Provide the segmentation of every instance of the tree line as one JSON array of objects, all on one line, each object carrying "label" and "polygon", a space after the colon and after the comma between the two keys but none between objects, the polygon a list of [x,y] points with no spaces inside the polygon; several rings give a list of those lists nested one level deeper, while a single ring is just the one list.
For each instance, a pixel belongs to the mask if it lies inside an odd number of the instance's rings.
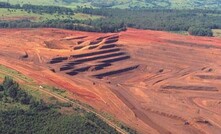
[{"label": "tree line", "polygon": [[[221,15],[220,17],[221,11],[213,10],[182,10],[162,9],[164,10],[156,9],[146,10],[140,9],[142,10],[121,9],[117,9],[103,8],[97,9],[81,7],[78,7],[77,11],[75,12],[81,12],[93,15],[98,15],[105,16],[105,20],[108,21],[115,21],[115,23],[117,23],[124,22],[124,23],[127,27],[131,27],[141,29],[159,30],[168,31],[191,31],[194,29],[200,32],[190,32],[191,34],[196,35],[207,36],[211,36],[211,29],[221,29]],[[205,32],[207,33],[205,34],[201,34]]]},{"label": "tree line", "polygon": [[24,20],[6,21],[0,21],[0,28],[59,28],[71,30],[76,30],[92,32],[101,32],[105,33],[110,32],[117,32],[126,30],[126,27],[123,22],[119,23],[114,22],[110,21],[102,20],[93,20],[95,21],[89,20],[73,20],[67,19],[63,20],[57,19],[53,19],[55,20],[47,20],[40,22],[33,22],[29,20]]},{"label": "tree line", "polygon": [[[41,27],[48,28],[59,28],[71,30],[76,30],[94,32],[117,32],[121,31],[126,30],[126,24],[125,26],[123,22],[108,21],[106,19],[90,20],[92,19],[86,20],[78,20],[71,18],[63,20],[57,19],[52,19],[46,20],[39,22],[34,22],[26,19],[20,20],[11,21],[4,20],[0,21],[0,28],[43,28]],[[58,14],[63,15],[61,14],[70,15],[74,15],[75,11],[69,8],[54,6],[45,6],[37,5],[25,4],[21,6],[19,4],[15,5],[11,5],[11,4],[4,2],[0,2],[0,8],[17,9],[21,9],[29,13],[31,12],[39,14],[45,13],[54,14]]]},{"label": "tree line", "polygon": [[91,20],[92,19],[84,20],[76,20],[72,18],[69,18],[65,20],[48,20],[40,22],[33,22],[28,20],[16,21],[0,21],[0,28],[30,28],[45,27],[62,28],[72,30],[77,30],[93,32],[117,32],[121,31],[126,30],[126,27],[129,27],[141,29],[159,30],[168,31],[188,31],[191,35],[208,36],[212,36],[212,29],[221,29],[221,11],[215,10],[199,10],[201,9],[193,10],[187,10],[157,9],[148,9],[150,10],[142,9],[137,10],[129,9],[123,9],[101,8],[95,8],[82,7],[78,6],[78,8],[74,10],[67,8],[63,7],[45,6],[39,6],[27,4],[22,6],[18,5],[11,5],[7,3],[0,3],[0,7],[22,8],[24,10],[28,12],[35,12],[40,14],[44,12],[52,14],[52,13],[67,14],[69,15],[73,13],[83,13],[92,15],[96,15],[103,16],[99,19]]},{"label": "tree line", "polygon": [[54,6],[46,6],[38,5],[24,4],[21,8],[28,12],[38,13],[40,14],[44,13],[53,14],[55,13],[60,14],[70,15],[74,15],[74,11],[72,9],[64,7]]},{"label": "tree line", "polygon": [[0,2],[0,8],[5,8],[20,9],[24,10],[28,12],[38,13],[40,14],[44,13],[53,14],[57,13],[58,14],[73,15],[74,13],[74,11],[72,9],[64,7],[56,6],[51,6],[37,5],[25,4],[21,5],[19,4],[13,5],[9,3],[5,2]]}]

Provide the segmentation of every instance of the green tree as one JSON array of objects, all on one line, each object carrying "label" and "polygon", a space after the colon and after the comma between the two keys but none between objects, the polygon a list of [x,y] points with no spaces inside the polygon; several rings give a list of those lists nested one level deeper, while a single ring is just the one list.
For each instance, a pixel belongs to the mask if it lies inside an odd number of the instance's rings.
[{"label": "green tree", "polygon": [[25,105],[30,104],[31,97],[30,97],[25,91],[19,90],[17,94],[16,99],[18,101],[22,104],[27,104]]},{"label": "green tree", "polygon": [[8,89],[9,87],[13,85],[13,81],[10,77],[6,76],[4,79],[4,80],[2,85],[4,89]]},{"label": "green tree", "polygon": [[193,35],[202,36],[213,36],[213,33],[211,29],[205,28],[191,27],[188,29],[189,34]]},{"label": "green tree", "polygon": [[3,91],[4,89],[2,85],[0,85],[0,91]]},{"label": "green tree", "polygon": [[17,92],[19,88],[19,87],[18,83],[13,83],[13,85],[12,85],[8,88],[4,90],[5,94],[14,99],[17,97]]},{"label": "green tree", "polygon": [[17,91],[19,88],[19,87],[18,83],[14,82],[10,77],[6,76],[3,82],[4,93],[5,95],[10,97],[14,99],[15,99],[17,95]]}]

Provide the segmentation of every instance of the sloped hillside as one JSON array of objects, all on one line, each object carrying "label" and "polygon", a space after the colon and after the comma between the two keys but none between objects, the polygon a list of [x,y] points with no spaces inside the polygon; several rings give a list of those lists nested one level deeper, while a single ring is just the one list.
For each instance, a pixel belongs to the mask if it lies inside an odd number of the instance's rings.
[{"label": "sloped hillside", "polygon": [[[105,7],[109,7],[128,8],[167,8],[177,9],[175,8],[182,9],[200,8],[203,9],[219,9],[221,6],[221,1],[219,0],[202,0],[204,1],[198,0],[46,0],[48,1],[40,0],[34,0],[36,1],[30,0],[9,0],[10,3],[17,4],[27,4],[52,5],[60,5],[72,7],[80,6]],[[7,1],[5,0],[0,0],[0,1],[5,2]]]},{"label": "sloped hillside", "polygon": [[91,106],[101,113],[108,113],[112,119],[114,118],[119,120],[142,134],[171,134],[179,134],[183,133],[188,134],[220,134],[221,130],[221,72],[220,68],[221,52],[221,39],[213,37],[205,37],[187,36],[159,31],[129,29],[125,31],[117,33],[95,33],[89,32],[71,31],[59,29],[47,29],[1,29],[0,52],[0,64],[13,69],[36,81],[40,85],[49,85],[61,88],[70,93],[70,99],[78,100]]}]

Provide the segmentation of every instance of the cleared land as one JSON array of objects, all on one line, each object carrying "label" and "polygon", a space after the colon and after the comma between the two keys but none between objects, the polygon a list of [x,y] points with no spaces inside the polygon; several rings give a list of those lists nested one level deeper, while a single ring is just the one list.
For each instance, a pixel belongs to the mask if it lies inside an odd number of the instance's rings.
[{"label": "cleared land", "polygon": [[43,14],[29,12],[31,13],[29,13],[23,10],[18,9],[14,9],[0,8],[0,20],[7,20],[11,21],[16,20],[30,20],[36,22],[38,22],[48,20],[58,19],[62,20],[66,19],[77,20],[87,20],[92,19],[90,20],[97,19],[101,18],[101,16],[92,15],[80,13],[77,13],[73,15],[68,15],[50,14],[45,13]]},{"label": "cleared land", "polygon": [[215,37],[220,37],[221,39],[221,29],[214,29],[212,30]]},{"label": "cleared land", "polygon": [[78,99],[94,107],[99,111],[108,112],[118,119],[136,129],[141,133],[190,133],[194,134],[211,133],[218,134],[221,130],[221,101],[220,80],[221,40],[217,38],[199,37],[187,36],[164,32],[145,30],[140,30],[130,29],[126,31],[114,34],[91,33],[56,29],[1,29],[0,52],[0,63],[6,66],[14,69],[28,76],[41,85],[47,84],[56,86],[70,91],[72,99]]}]

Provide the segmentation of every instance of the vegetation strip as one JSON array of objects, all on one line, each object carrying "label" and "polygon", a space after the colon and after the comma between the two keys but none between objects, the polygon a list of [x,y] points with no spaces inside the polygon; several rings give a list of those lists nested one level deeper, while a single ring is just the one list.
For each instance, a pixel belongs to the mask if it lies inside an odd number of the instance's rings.
[{"label": "vegetation strip", "polygon": [[[64,16],[59,18],[54,17],[46,19],[37,22],[32,20],[33,16],[27,17],[23,19],[17,20],[7,20],[7,18],[0,21],[0,28],[28,28],[45,27],[62,28],[72,30],[77,30],[95,32],[116,32],[123,31],[130,27],[142,29],[173,31],[179,32],[180,31],[185,31],[192,35],[203,36],[213,36],[213,32],[212,29],[221,29],[221,17],[220,15],[221,11],[217,10],[203,10],[199,9],[191,10],[160,9],[141,9],[137,10],[125,9],[98,8],[79,7],[73,10],[69,8],[64,7],[32,5],[31,4],[17,5],[12,5],[8,3],[0,3],[0,8],[8,9],[12,15],[16,10],[23,10],[27,13],[26,17],[33,13],[39,15],[45,14],[59,16]],[[92,19],[80,20],[72,17],[73,14],[84,14],[90,16],[101,16],[99,17],[94,17],[97,19]],[[109,39],[113,39],[106,42],[114,43],[118,40],[117,36]]]}]

